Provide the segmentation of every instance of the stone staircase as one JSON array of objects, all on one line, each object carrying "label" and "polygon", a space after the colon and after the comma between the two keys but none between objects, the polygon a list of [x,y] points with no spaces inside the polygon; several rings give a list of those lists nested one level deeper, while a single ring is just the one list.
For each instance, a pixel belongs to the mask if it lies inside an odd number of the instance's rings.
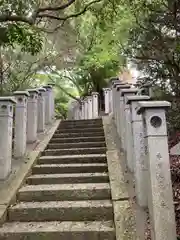
[{"label": "stone staircase", "polygon": [[17,194],[17,201],[15,205],[9,207],[7,221],[0,229],[0,240],[47,240],[52,239],[71,240],[115,240],[115,231],[113,221],[113,208],[111,200],[111,191],[109,183],[108,168],[106,158],[106,147],[103,127],[101,118],[96,120],[80,120],[76,121],[70,120],[61,122],[58,128],[49,143],[46,149],[39,158],[36,164],[32,169],[32,173],[27,179],[25,185],[20,188]]}]

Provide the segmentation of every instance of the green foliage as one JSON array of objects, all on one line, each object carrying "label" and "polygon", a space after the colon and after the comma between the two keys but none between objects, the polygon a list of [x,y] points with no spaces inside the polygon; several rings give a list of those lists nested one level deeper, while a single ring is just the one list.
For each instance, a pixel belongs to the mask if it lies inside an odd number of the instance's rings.
[{"label": "green foliage", "polygon": [[31,28],[26,24],[12,24],[8,26],[7,35],[8,40],[5,45],[9,45],[13,47],[14,49],[18,45],[22,46],[21,47],[21,51],[30,53],[33,55],[37,54],[42,48],[43,44],[42,33],[38,32],[35,28],[31,27]]}]

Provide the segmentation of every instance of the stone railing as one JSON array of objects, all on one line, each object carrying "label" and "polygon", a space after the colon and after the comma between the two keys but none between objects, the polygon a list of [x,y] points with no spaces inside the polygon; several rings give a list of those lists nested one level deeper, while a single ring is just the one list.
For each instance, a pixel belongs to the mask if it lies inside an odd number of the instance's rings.
[{"label": "stone railing", "polygon": [[152,101],[149,95],[141,95],[142,89],[138,89],[131,85],[122,83],[121,81],[113,81],[111,88],[104,89],[105,97],[105,110],[106,114],[112,113],[117,130],[121,143],[121,147],[126,157],[126,160],[129,171],[133,173],[135,181],[135,189],[137,202],[140,207],[149,209],[151,225],[152,229],[151,236],[153,240],[176,240],[175,218],[172,193],[172,186],[171,182],[167,134],[167,130],[165,112],[168,107],[170,107],[170,103],[165,101]]},{"label": "stone railing", "polygon": [[95,119],[99,117],[99,105],[98,100],[99,102],[99,97],[97,92],[94,92],[90,95],[92,96],[88,96],[83,99],[74,100],[70,102],[68,112],[68,119],[82,120],[85,119]]},{"label": "stone railing", "polygon": [[[17,158],[21,158],[25,155],[26,151],[27,143],[33,143],[37,141],[37,134],[45,132],[46,125],[51,124],[54,118],[54,101],[53,90],[52,85],[47,85],[40,88],[34,89],[28,89],[25,91],[17,91],[13,93],[13,96],[9,97],[0,97],[0,180],[6,179],[10,173],[12,168],[12,154],[15,159]],[[13,140],[13,149],[12,146],[12,138]]]}]

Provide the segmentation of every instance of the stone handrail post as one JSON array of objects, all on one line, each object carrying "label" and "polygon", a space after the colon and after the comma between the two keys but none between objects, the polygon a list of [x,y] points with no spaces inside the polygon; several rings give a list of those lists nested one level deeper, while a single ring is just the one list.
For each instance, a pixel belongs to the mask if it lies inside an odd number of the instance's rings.
[{"label": "stone handrail post", "polygon": [[84,100],[84,107],[85,115],[85,119],[88,119],[88,101],[87,96]]},{"label": "stone handrail post", "polygon": [[76,100],[73,100],[71,103],[71,109],[72,119],[76,119]]},{"label": "stone handrail post", "polygon": [[112,112],[114,116],[115,119],[116,107],[115,109],[116,101],[116,85],[120,84],[121,82],[118,80],[114,80],[112,83]]},{"label": "stone handrail post", "polygon": [[30,95],[28,91],[15,91],[14,94],[16,100],[15,111],[15,127],[14,146],[14,157],[16,158],[20,158],[24,156],[26,151],[26,147],[27,137],[26,133],[27,131],[27,104],[28,98]]},{"label": "stone handrail post", "polygon": [[110,88],[109,93],[109,103],[110,113],[112,113],[112,88]]},{"label": "stone handrail post", "polygon": [[83,99],[82,98],[81,105],[81,119],[85,119],[85,104]]},{"label": "stone handrail post", "polygon": [[46,89],[44,88],[39,88],[37,89],[39,93],[38,94],[38,117],[37,132],[44,132],[45,128],[45,103]]},{"label": "stone handrail post", "polygon": [[125,101],[127,96],[132,96],[137,94],[138,90],[139,89],[134,88],[130,88],[128,89],[121,89],[120,91],[120,95],[123,99],[122,104],[122,121],[124,122],[123,126],[125,126],[121,129],[122,139],[122,146],[124,150],[126,153],[127,160],[127,164],[129,168],[130,171],[133,172],[133,165],[132,152],[131,154],[132,148],[132,134],[130,114],[130,108],[129,104]]},{"label": "stone handrail post", "polygon": [[0,127],[0,131],[1,135],[0,140],[0,179],[3,180],[6,178],[7,178],[11,171],[12,161],[12,136],[13,116],[13,106],[16,102],[14,98],[8,97],[0,97],[0,123],[1,121]]},{"label": "stone handrail post", "polygon": [[[121,127],[122,123],[122,114],[124,114],[124,109],[122,109],[122,104],[124,100],[124,99],[120,94],[120,90],[127,89],[131,88],[129,84],[125,84],[121,83],[123,84],[118,84],[116,87],[116,93],[115,91],[116,97],[116,105],[115,103],[116,111],[116,121],[117,131],[121,139],[122,125]],[[121,146],[122,144],[122,138],[121,140]]]},{"label": "stone handrail post", "polygon": [[172,192],[172,186],[170,173],[169,154],[168,150],[167,131],[165,112],[165,108],[170,107],[170,103],[165,101],[153,101],[143,102],[143,101],[138,104],[137,114],[142,114],[144,134],[145,158],[147,162],[148,166],[148,205],[150,214],[150,218],[152,229],[151,235],[153,240],[175,240],[176,238],[175,220],[174,211]]},{"label": "stone handrail post", "polygon": [[104,94],[105,109],[105,113],[107,116],[110,112],[110,93],[111,89],[109,88],[103,88]]},{"label": "stone handrail post", "polygon": [[112,85],[112,96],[113,104],[112,102],[113,108],[113,115],[115,120],[115,124],[117,124],[117,114],[118,116],[117,109],[117,105],[118,99],[119,99],[117,95],[118,95],[117,90],[117,86],[118,86],[122,83],[118,80],[117,80],[113,82]]},{"label": "stone handrail post", "polygon": [[144,140],[144,134],[142,117],[139,113],[138,115],[136,110],[140,101],[145,101],[150,100],[150,96],[140,95],[142,96],[137,95],[139,96],[128,96],[126,97],[126,101],[130,106],[130,116],[131,126],[132,136],[128,136],[133,139],[131,145],[132,143],[131,150],[129,146],[133,167],[132,165],[135,179],[135,191],[138,205],[144,208],[148,206],[147,199],[147,178],[148,180],[147,171],[147,164],[145,159]]},{"label": "stone handrail post", "polygon": [[46,89],[45,96],[45,123],[46,125],[51,124],[52,120],[52,86],[48,85],[46,85],[42,87]]},{"label": "stone handrail post", "polygon": [[92,101],[93,109],[92,107],[93,111],[93,119],[94,119],[98,118],[99,114],[99,110],[98,112],[99,108],[99,104],[98,97],[99,93],[97,92],[92,92]]},{"label": "stone handrail post", "polygon": [[93,107],[92,96],[88,96],[87,98],[88,104],[88,119],[92,119],[93,117]]},{"label": "stone handrail post", "polygon": [[35,89],[27,89],[28,93],[29,91],[30,97],[28,98],[27,109],[27,143],[32,143],[36,142],[37,138],[37,124],[38,104],[37,106],[38,95],[39,91]]},{"label": "stone handrail post", "polygon": [[51,101],[51,118],[54,119],[55,115],[55,101],[54,92],[54,88],[55,84],[54,83],[50,83],[47,85],[51,87],[50,93]]}]

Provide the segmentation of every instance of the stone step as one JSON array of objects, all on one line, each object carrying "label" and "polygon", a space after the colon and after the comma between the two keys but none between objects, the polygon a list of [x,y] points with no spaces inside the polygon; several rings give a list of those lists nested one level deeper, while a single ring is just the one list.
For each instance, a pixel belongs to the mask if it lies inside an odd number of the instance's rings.
[{"label": "stone step", "polygon": [[59,149],[72,148],[70,149],[75,148],[90,148],[95,147],[97,148],[102,147],[106,147],[106,143],[104,142],[78,142],[76,143],[50,143],[48,144],[46,149]]},{"label": "stone step", "polygon": [[47,201],[68,201],[89,200],[104,200],[109,199],[111,198],[111,194],[110,187],[109,183],[84,183],[82,184],[78,183],[79,184],[75,183],[76,184],[58,184],[44,185],[46,184],[38,185],[27,185],[20,188],[17,197],[19,201],[29,201],[27,202],[36,201],[40,201],[38,202]]},{"label": "stone step", "polygon": [[85,123],[85,124],[88,123],[102,123],[102,119],[86,119],[88,120],[83,119],[81,120],[67,120],[61,121],[61,123],[59,124],[68,123],[80,124]]},{"label": "stone step", "polygon": [[40,164],[57,164],[80,163],[107,163],[106,154],[87,154],[85,155],[72,155],[54,156],[42,156],[38,159],[37,163]]},{"label": "stone step", "polygon": [[53,173],[51,174],[64,173],[81,173],[100,172],[107,172],[108,170],[107,164],[105,163],[83,163],[78,164],[74,163],[75,164],[45,164],[35,165],[32,169],[32,174],[48,174]]},{"label": "stone step", "polygon": [[85,240],[83,239],[90,240],[116,240],[115,235],[114,226],[112,221],[104,221],[80,222],[70,221],[72,222],[64,221],[65,222],[59,221],[54,221],[52,222],[21,222],[5,223],[1,229],[0,227],[0,240],[51,240],[49,239],[56,240]]},{"label": "stone step", "polygon": [[74,138],[81,137],[90,137],[99,136],[104,137],[104,133],[103,131],[99,131],[97,132],[85,132],[71,133],[73,132],[66,133],[68,132],[64,133],[61,133],[55,132],[56,133],[52,136],[55,138],[71,138],[76,137]]},{"label": "stone step", "polygon": [[84,124],[78,124],[74,123],[74,124],[65,123],[63,124],[61,123],[58,128],[58,129],[67,128],[95,128],[93,127],[97,128],[100,127],[98,128],[103,128],[103,127],[102,123],[98,123],[90,124],[92,123],[88,124],[90,123],[86,124],[88,123]]},{"label": "stone step", "polygon": [[66,149],[49,149],[45,150],[42,154],[44,156],[55,156],[60,155],[58,156],[65,155],[79,155],[83,154],[81,155],[88,154],[105,154],[106,152],[106,147],[101,147],[97,148],[82,148]]},{"label": "stone step", "polygon": [[35,185],[42,184],[56,184],[75,183],[105,183],[109,182],[109,178],[107,173],[75,173],[67,174],[63,173],[65,174],[42,174],[32,175],[26,179],[27,184]]},{"label": "stone step", "polygon": [[105,141],[105,137],[103,136],[98,136],[96,137],[83,137],[67,138],[55,138],[53,137],[50,141],[50,143],[72,143],[87,142],[103,142]]},{"label": "stone step", "polygon": [[8,213],[8,221],[20,221],[24,222],[33,221],[94,221],[99,220],[104,221],[113,219],[113,211],[112,204],[110,200],[96,200],[92,201],[63,201],[41,202],[23,202],[19,203],[14,206],[9,208]]},{"label": "stone step", "polygon": [[65,129],[63,128],[59,130],[57,129],[55,133],[58,133],[56,134],[61,133],[84,133],[89,132],[87,133],[91,132],[92,133],[97,132],[101,132],[102,134],[104,133],[104,129],[103,128],[99,128],[100,127],[96,128],[74,128],[68,129],[70,128]]}]

